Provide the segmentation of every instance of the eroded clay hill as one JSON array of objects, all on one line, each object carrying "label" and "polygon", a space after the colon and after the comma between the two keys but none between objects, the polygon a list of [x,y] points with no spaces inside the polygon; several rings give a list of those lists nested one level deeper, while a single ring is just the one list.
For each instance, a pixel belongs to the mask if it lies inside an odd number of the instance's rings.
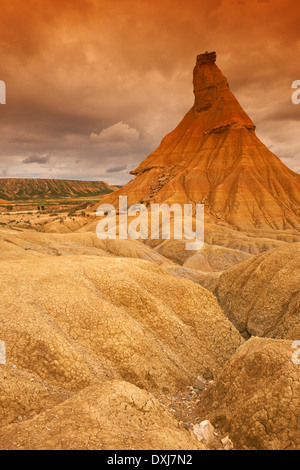
[{"label": "eroded clay hill", "polygon": [[[219,375],[225,363],[243,342],[242,337],[220,309],[213,295],[189,280],[176,279],[154,261],[117,257],[105,251],[109,245],[95,246],[87,234],[73,234],[66,238],[58,253],[58,235],[32,234],[32,239],[3,241],[0,247],[10,249],[2,253],[0,268],[1,309],[0,316],[0,339],[6,343],[6,365],[0,365],[0,428],[13,423],[27,441],[26,446],[55,446],[59,441],[61,446],[71,446],[71,437],[78,439],[79,447],[89,434],[92,442],[98,435],[94,435],[97,420],[109,420],[111,413],[116,413],[115,428],[120,424],[119,434],[113,430],[103,432],[99,445],[110,449],[114,445],[126,446],[122,439],[129,435],[129,441],[136,437],[138,424],[143,413],[129,404],[128,408],[135,417],[128,421],[129,412],[122,408],[114,411],[113,400],[110,409],[104,398],[105,392],[114,394],[115,386],[109,391],[110,384],[98,395],[97,387],[111,380],[125,381],[127,385],[117,385],[120,403],[132,400],[131,385],[150,392],[176,392],[193,382],[198,374]],[[154,423],[152,439],[145,426],[145,442],[136,443],[139,448],[157,448],[164,445],[176,448],[196,445],[192,441],[188,444],[176,423],[168,418],[150,401],[150,408],[145,410],[144,422]],[[57,414],[60,416],[66,414],[66,421],[59,434],[55,431],[50,441],[41,441],[35,428]],[[76,241],[78,237],[86,237],[86,254],[75,255],[71,253],[72,242],[76,253]],[[73,426],[73,435],[66,435],[67,423],[74,418],[71,409],[76,406],[79,427]],[[99,404],[90,413],[85,430],[81,427],[90,398]],[[56,410],[39,421],[28,423],[36,416],[50,409]],[[137,393],[137,402],[146,403],[148,394],[140,389]],[[8,442],[3,436],[8,435],[9,429],[0,435],[0,447],[6,447]],[[132,242],[132,254],[143,256]],[[53,429],[65,422],[60,417]],[[42,241],[39,237],[49,237],[48,246],[46,240]]]},{"label": "eroded clay hill", "polygon": [[[206,263],[214,269],[218,258],[210,258],[212,247],[206,247],[205,256],[187,259],[191,267],[177,265],[152,248],[134,240],[99,240],[93,233],[45,233],[0,229],[0,284],[1,298],[0,321],[0,340],[6,343],[6,364],[0,364],[0,449],[185,449],[204,448],[188,433],[186,424],[210,418],[221,437],[230,434],[236,448],[299,448],[299,366],[292,363],[292,341],[258,338],[246,342],[219,306],[215,297],[196,283],[209,275],[192,269]],[[280,281],[288,286],[279,292],[277,307],[284,316],[274,326],[271,336],[291,338],[298,312],[293,309],[298,296],[292,294],[296,284],[289,288],[285,276],[297,272],[299,262],[297,252],[289,252],[296,244],[248,258],[240,267],[257,262],[261,264],[269,259],[272,269],[266,264],[251,288],[264,296],[262,284],[270,284],[282,270]],[[169,403],[190,386],[199,374],[213,381],[206,390],[188,398],[182,409],[172,415]],[[244,268],[227,283],[234,287],[244,272]],[[193,416],[187,411],[191,398],[196,412]],[[265,294],[264,301],[274,322],[271,306]],[[224,274],[213,273],[217,285]],[[272,290],[280,290],[280,282],[275,282]],[[244,315],[243,292],[239,297]],[[260,326],[260,318],[256,315],[254,325]]]},{"label": "eroded clay hill", "polygon": [[225,432],[230,434],[236,449],[281,450],[300,450],[300,435],[299,431],[300,417],[300,366],[292,362],[293,348],[293,341],[276,340],[261,338],[252,338],[239,349],[226,364],[221,375],[204,396],[198,409],[200,416],[208,416],[211,421]]},{"label": "eroded clay hill", "polygon": [[228,317],[242,334],[275,338],[299,340],[300,336],[300,243],[294,243],[258,255],[222,273],[215,285],[211,288],[214,292],[222,308]]},{"label": "eroded clay hill", "polygon": [[214,221],[243,229],[256,228],[286,229],[291,228],[299,230],[300,200],[300,176],[289,169],[272,153],[263,144],[255,134],[255,127],[230,90],[226,79],[215,63],[216,53],[198,55],[194,73],[194,87],[195,103],[177,127],[163,139],[159,147],[143,161],[133,173],[136,177],[120,190],[106,197],[105,202],[117,204],[119,195],[127,195],[129,203],[201,203],[205,204],[206,214]]},{"label": "eroded clay hill", "polygon": [[139,449],[144,450],[171,450],[175,449],[184,450],[197,450],[204,449],[203,445],[196,441],[183,426],[178,423],[153,395],[127,382],[121,381],[109,381],[99,385],[89,387],[63,403],[50,409],[28,421],[10,425],[0,428],[0,449],[23,450],[72,450],[76,449],[93,450]]}]

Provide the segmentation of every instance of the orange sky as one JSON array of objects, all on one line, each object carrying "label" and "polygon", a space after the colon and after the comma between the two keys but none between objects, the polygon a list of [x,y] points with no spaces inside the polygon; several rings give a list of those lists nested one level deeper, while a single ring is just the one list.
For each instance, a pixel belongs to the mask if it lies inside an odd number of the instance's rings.
[{"label": "orange sky", "polygon": [[300,107],[291,103],[292,82],[300,78],[299,56],[300,52],[300,3],[296,0],[153,0],[149,1],[141,0],[1,0],[0,48],[1,52],[0,79],[7,83],[7,105],[0,105],[0,177],[46,177],[103,180],[113,183],[125,183],[129,178],[128,172],[156,148],[165,134],[173,129],[193,104],[192,72],[197,54],[209,50],[217,50],[217,63],[229,81],[231,89],[257,126],[258,137],[293,170],[300,172],[300,136],[299,131]]}]

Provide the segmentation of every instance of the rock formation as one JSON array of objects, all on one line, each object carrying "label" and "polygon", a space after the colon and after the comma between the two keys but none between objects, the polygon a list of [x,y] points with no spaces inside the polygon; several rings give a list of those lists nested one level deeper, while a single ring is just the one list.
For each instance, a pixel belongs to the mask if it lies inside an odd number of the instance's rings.
[{"label": "rock formation", "polygon": [[102,202],[118,203],[118,195],[126,195],[129,202],[203,203],[206,209],[205,244],[200,252],[187,252],[184,240],[99,240],[96,235],[97,216],[91,213],[40,218],[32,215],[28,223],[20,216],[21,223],[3,217],[0,221],[0,288],[1,292],[0,341],[5,347],[5,360],[0,361],[0,449],[245,449],[300,449],[299,430],[300,369],[295,357],[294,339],[299,341],[299,212],[300,178],[280,162],[256,137],[254,125],[230,91],[226,79],[216,65],[216,53],[198,55],[194,75],[195,104],[175,130],[165,137],[159,147],[135,171],[136,178],[118,192],[105,197]]},{"label": "rock formation", "polygon": [[209,389],[201,401],[198,411],[200,416],[210,420],[214,426],[220,428],[223,433],[229,434],[234,444],[235,449],[282,450],[300,449],[299,417],[300,381],[300,367],[292,362],[292,341],[275,340],[262,338],[252,338],[243,345],[230,359],[225,366],[221,376]]},{"label": "rock formation", "polygon": [[300,336],[300,293],[299,289],[300,279],[300,243],[295,243],[263,253],[236,266],[222,273],[213,290],[222,308],[228,317],[245,337],[251,335],[282,339],[289,339],[298,340]]},{"label": "rock formation", "polygon": [[97,386],[89,387],[61,404],[50,409],[30,420],[0,428],[0,449],[37,450],[116,450],[120,449],[131,450],[171,450],[175,448],[182,450],[205,450],[205,446],[192,437],[151,394],[127,382],[121,381],[109,381]]},{"label": "rock formation", "polygon": [[256,135],[254,124],[242,108],[229,88],[227,80],[215,63],[216,53],[206,53],[198,56],[193,76],[195,104],[175,129],[165,136],[158,148],[152,153],[132,172],[136,177],[124,187],[105,198],[105,202],[117,204],[119,195],[127,195],[129,204],[142,202],[151,203],[204,203],[206,210],[206,214],[215,222],[243,229],[256,228],[288,229],[289,228],[300,229],[299,217],[300,213],[300,176],[289,169],[271,152],[266,148]]}]

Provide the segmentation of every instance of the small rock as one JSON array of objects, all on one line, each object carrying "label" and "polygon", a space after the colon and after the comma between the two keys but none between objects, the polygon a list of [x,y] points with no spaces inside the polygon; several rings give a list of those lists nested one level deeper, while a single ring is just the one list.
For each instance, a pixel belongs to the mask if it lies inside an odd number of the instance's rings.
[{"label": "small rock", "polygon": [[206,380],[201,376],[198,376],[195,382],[195,388],[199,390],[204,390],[207,384]]},{"label": "small rock", "polygon": [[225,437],[226,438],[221,439],[221,441],[224,447],[224,450],[233,450],[234,448],[233,444],[229,437],[229,435]]},{"label": "small rock", "polygon": [[198,441],[203,442],[208,445],[212,445],[214,442],[214,428],[212,424],[211,424],[209,420],[204,420],[206,421],[202,421],[200,424],[196,424],[193,428],[193,431],[196,436],[198,440]]}]

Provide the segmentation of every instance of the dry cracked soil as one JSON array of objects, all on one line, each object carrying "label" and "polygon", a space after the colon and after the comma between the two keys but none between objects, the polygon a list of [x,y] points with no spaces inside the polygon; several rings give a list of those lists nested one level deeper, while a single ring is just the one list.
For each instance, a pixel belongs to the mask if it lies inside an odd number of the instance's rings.
[{"label": "dry cracked soil", "polygon": [[[0,449],[223,449],[221,439],[229,435],[235,449],[300,449],[299,421],[300,417],[300,366],[292,361],[294,341],[299,338],[299,244],[276,239],[256,237],[256,250],[263,239],[275,244],[265,252],[259,253],[237,247],[243,235],[238,232],[230,247],[211,243],[210,236],[216,241],[218,235],[208,231],[207,243],[201,251],[180,259],[181,243],[175,248],[175,241],[152,246],[134,240],[99,240],[93,232],[95,221],[90,215],[84,222],[78,217],[79,229],[67,231],[60,222],[61,230],[40,232],[11,226],[0,228],[0,289],[1,293],[0,336],[6,347],[6,363],[0,364]],[[193,432],[193,426],[207,419],[215,426],[214,443],[199,442]],[[195,379],[204,377],[205,387],[198,389]],[[249,247],[254,237],[248,234]]]}]

